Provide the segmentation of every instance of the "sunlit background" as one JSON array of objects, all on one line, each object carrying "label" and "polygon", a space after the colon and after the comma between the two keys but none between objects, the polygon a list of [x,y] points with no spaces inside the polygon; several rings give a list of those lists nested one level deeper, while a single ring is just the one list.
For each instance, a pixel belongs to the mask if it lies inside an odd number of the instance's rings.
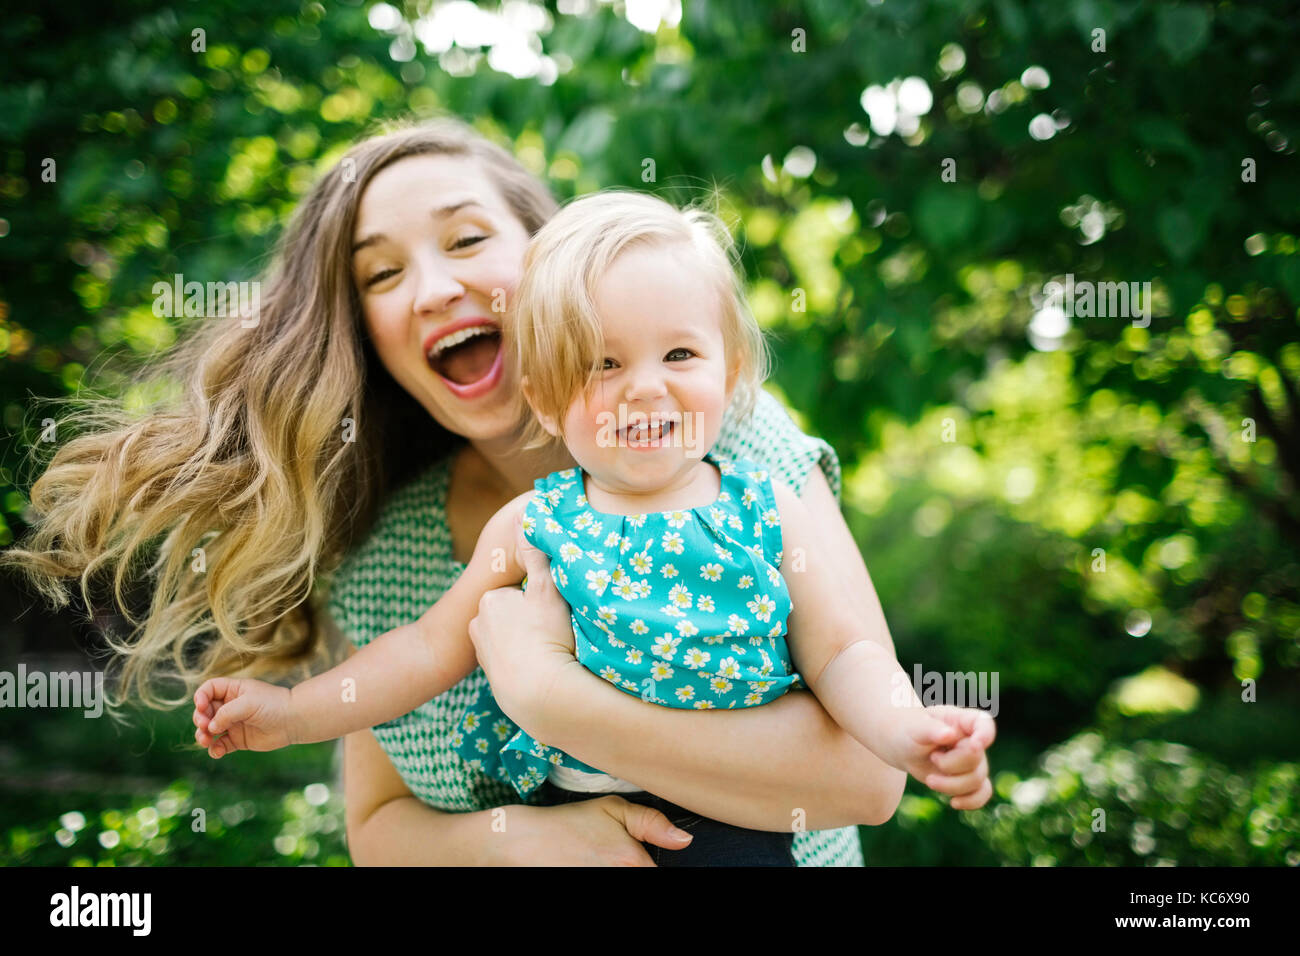
[{"label": "sunlit background", "polygon": [[[562,199],[610,185],[652,189],[674,201],[716,200],[742,245],[753,305],[779,358],[771,389],[842,457],[845,511],[875,579],[904,668],[999,674],[999,739],[990,755],[997,795],[983,811],[959,814],[914,781],[891,823],[862,831],[868,864],[1300,864],[1300,503],[1300,335],[1297,19],[1283,5],[1090,0],[715,2],[302,3],[277,0],[101,5],[73,1],[0,18],[0,403],[6,436],[0,473],[0,544],[19,538],[31,517],[25,495],[43,414],[36,400],[93,385],[143,408],[158,397],[128,388],[121,359],[149,357],[176,341],[177,321],[153,315],[150,286],[179,272],[208,282],[256,278],[276,230],[316,176],[377,119],[449,109],[502,141]],[[189,714],[142,714],[130,730],[71,711],[0,710],[0,864],[347,864],[333,744],[213,761],[194,751]],[[8,580],[0,582],[0,668],[83,666],[94,630],[50,614]],[[1146,322],[1056,304],[1044,289],[1070,281],[1151,283]]]}]

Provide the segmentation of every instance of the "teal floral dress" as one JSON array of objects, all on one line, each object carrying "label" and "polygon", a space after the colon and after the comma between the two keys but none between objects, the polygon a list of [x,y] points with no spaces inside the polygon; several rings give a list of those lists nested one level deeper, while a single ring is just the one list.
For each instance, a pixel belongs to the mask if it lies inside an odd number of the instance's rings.
[{"label": "teal floral dress", "polygon": [[[538,480],[523,517],[524,535],[550,559],[552,579],[571,609],[577,661],[621,690],[666,707],[705,709],[759,706],[803,684],[793,667],[785,638],[791,599],[780,572],[783,536],[769,473],[753,460],[704,456],[720,473],[720,491],[714,503],[680,511],[627,515],[599,513],[587,502],[581,471],[569,468]],[[601,771],[531,737],[504,715],[485,684],[463,717],[451,743],[473,767],[511,784],[521,796],[541,786],[553,765],[593,774]]]}]

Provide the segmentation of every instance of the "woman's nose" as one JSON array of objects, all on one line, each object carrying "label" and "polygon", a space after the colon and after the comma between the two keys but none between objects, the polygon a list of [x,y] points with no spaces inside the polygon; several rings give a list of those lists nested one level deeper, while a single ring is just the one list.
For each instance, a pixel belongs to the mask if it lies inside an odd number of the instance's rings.
[{"label": "woman's nose", "polygon": [[430,263],[420,265],[413,308],[419,314],[443,312],[461,298],[465,293],[465,285],[440,264]]}]

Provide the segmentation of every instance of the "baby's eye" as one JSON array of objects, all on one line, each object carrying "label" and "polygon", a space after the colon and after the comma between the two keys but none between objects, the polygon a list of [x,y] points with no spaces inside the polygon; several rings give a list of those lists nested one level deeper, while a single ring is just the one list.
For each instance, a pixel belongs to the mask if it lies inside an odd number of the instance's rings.
[{"label": "baby's eye", "polygon": [[682,360],[695,356],[694,352],[685,348],[677,348],[670,351],[665,357],[667,360],[673,360],[671,357],[680,353],[684,356]]},{"label": "baby's eye", "polygon": [[602,364],[602,371],[617,367],[616,361],[610,358],[604,358]]}]

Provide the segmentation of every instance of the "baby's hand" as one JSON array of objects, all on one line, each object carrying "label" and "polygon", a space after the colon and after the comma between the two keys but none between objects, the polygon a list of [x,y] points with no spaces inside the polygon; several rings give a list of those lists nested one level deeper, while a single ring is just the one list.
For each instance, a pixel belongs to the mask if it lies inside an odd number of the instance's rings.
[{"label": "baby's hand", "polygon": [[905,770],[932,790],[952,796],[951,806],[955,809],[971,810],[981,808],[992,795],[985,750],[993,741],[996,732],[993,718],[981,710],[942,705],[911,711],[899,724],[901,763],[892,764]]},{"label": "baby's hand", "polygon": [[205,682],[196,692],[193,719],[196,726],[195,738],[199,745],[207,748],[210,756],[216,759],[238,750],[267,751],[282,748],[293,743],[290,730],[291,710],[291,690],[259,681],[246,679],[213,678]]}]

